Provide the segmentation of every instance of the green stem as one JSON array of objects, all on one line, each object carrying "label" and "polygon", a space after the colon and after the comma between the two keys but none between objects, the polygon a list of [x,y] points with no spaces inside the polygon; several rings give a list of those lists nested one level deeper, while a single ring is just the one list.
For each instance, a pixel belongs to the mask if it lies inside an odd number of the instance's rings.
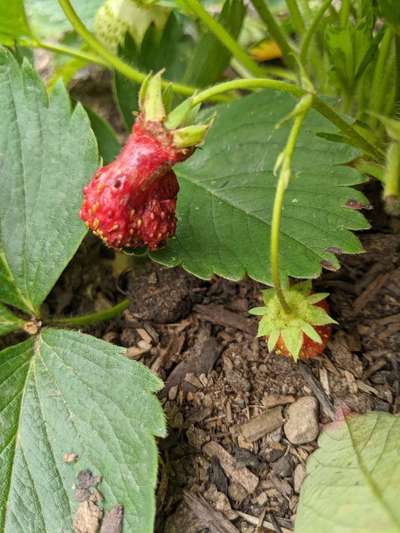
[{"label": "green stem", "polygon": [[296,0],[286,0],[286,2],[290,15],[293,25],[295,31],[300,35],[305,32],[305,25],[304,20]]},{"label": "green stem", "polygon": [[213,18],[201,4],[198,0],[181,0],[182,4],[199,18],[217,38],[232,54],[253,76],[263,76],[265,73],[263,69],[245,52],[237,42],[216,19]]},{"label": "green stem", "polygon": [[[380,44],[378,56],[373,77],[370,95],[370,110],[376,113],[381,113],[387,94],[387,86],[383,82],[388,65],[388,58],[391,51],[391,47],[393,38],[393,30],[388,26]],[[378,118],[375,116],[371,116],[370,125],[372,128],[376,128],[378,123]]]},{"label": "green stem", "polygon": [[297,71],[297,64],[295,58],[296,54],[289,41],[287,36],[280,25],[278,23],[269,8],[265,0],[251,0],[251,1],[259,16],[266,26],[271,36],[278,45],[282,53],[282,56],[285,62],[292,70]]},{"label": "green stem", "polygon": [[109,66],[109,63],[100,57],[96,55],[86,52],[72,48],[67,46],[61,45],[39,41],[33,41],[26,44],[32,48],[40,48],[48,50],[57,53],[63,54],[79,59],[96,64],[103,66]]},{"label": "green stem", "polygon": [[304,65],[306,64],[307,56],[309,48],[312,38],[314,35],[322,18],[327,10],[331,5],[333,0],[325,0],[320,7],[316,13],[314,18],[306,33],[301,47],[300,56],[302,64]]},{"label": "green stem", "polygon": [[394,39],[395,39],[395,73],[396,77],[395,82],[395,112],[400,108],[400,35],[396,32]]},{"label": "green stem", "polygon": [[294,120],[285,149],[282,153],[282,160],[274,202],[271,225],[270,259],[271,263],[271,271],[273,284],[282,307],[286,313],[290,313],[290,308],[286,300],[282,289],[279,262],[280,236],[280,231],[282,212],[286,189],[288,187],[292,172],[292,166],[293,156],[298,137],[306,115],[313,102],[304,100],[304,108],[296,114]]},{"label": "green stem", "polygon": [[[98,40],[86,27],[81,20],[72,6],[69,0],[58,0],[58,1],[66,16],[75,30],[84,40],[88,45],[94,51],[111,66],[129,79],[137,83],[141,83],[146,79],[147,75],[124,62],[101,44]],[[175,92],[189,96],[197,90],[193,87],[178,83],[174,83],[164,79],[163,84],[164,87],[171,87]]]},{"label": "green stem", "polygon": [[74,317],[59,318],[53,318],[46,323],[53,325],[58,326],[66,325],[64,326],[85,326],[104,321],[109,320],[117,316],[121,313],[128,308],[129,300],[125,299],[116,305],[110,308],[96,312],[91,313]]},{"label": "green stem", "polygon": [[[251,79],[240,79],[221,83],[202,91],[194,96],[192,100],[193,105],[197,105],[218,95],[230,91],[237,90],[273,89],[289,93],[297,97],[301,97],[307,94],[306,90],[296,85],[277,80],[262,78],[255,78]],[[361,149],[378,160],[384,158],[384,153],[373,145],[359,133],[348,123],[331,107],[316,95],[313,100],[313,107],[317,110],[338,128]]]},{"label": "green stem", "polygon": [[346,26],[349,20],[351,8],[351,4],[350,0],[342,0],[340,12],[340,22],[342,27]]}]

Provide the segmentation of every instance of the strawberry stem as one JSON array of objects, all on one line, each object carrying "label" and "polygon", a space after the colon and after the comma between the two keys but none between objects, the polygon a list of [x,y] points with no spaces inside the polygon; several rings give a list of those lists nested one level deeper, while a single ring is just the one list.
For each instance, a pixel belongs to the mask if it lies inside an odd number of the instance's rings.
[{"label": "strawberry stem", "polygon": [[129,303],[128,299],[124,299],[116,305],[104,310],[99,311],[87,314],[74,317],[58,318],[54,318],[47,321],[47,324],[58,326],[85,326],[97,323],[102,321],[109,320],[117,316],[121,313],[127,308]]},{"label": "strawberry stem", "polygon": [[305,118],[308,111],[312,105],[313,98],[310,94],[300,100],[294,111],[294,121],[285,148],[278,158],[275,170],[279,170],[279,175],[274,202],[273,209],[271,226],[270,255],[272,280],[277,296],[282,307],[286,313],[290,313],[290,307],[285,297],[282,289],[279,262],[280,234],[281,218],[284,199],[286,190],[289,184],[292,173],[292,164],[293,156],[298,137]]},{"label": "strawberry stem", "polygon": [[[192,97],[192,105],[194,106],[211,99],[220,94],[235,90],[244,90],[271,89],[289,93],[300,98],[311,93],[303,87],[282,81],[273,79],[263,78],[251,78],[249,79],[237,79],[217,84],[198,93]],[[381,148],[376,147],[372,144],[364,137],[350,124],[345,120],[328,104],[324,100],[313,94],[313,107],[339,129],[350,139],[361,149],[372,157],[377,160],[383,160],[385,155]]]},{"label": "strawberry stem", "polygon": [[256,76],[261,76],[265,75],[264,69],[257,64],[227,31],[218,21],[211,16],[198,0],[182,0],[183,5],[193,12],[208,28],[217,38],[250,73]]}]

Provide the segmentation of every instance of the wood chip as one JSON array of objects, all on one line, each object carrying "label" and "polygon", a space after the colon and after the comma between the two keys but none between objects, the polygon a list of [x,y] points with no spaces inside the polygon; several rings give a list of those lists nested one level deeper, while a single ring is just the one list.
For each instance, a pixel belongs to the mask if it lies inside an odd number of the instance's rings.
[{"label": "wood chip", "polygon": [[284,421],[282,415],[282,407],[276,407],[266,411],[264,414],[257,416],[240,426],[240,431],[247,441],[253,442],[282,426]]},{"label": "wood chip", "polygon": [[259,482],[259,478],[247,468],[240,465],[236,459],[231,455],[219,444],[213,441],[212,441],[204,445],[203,450],[209,458],[217,457],[226,475],[233,481],[237,482],[251,494],[256,488]]},{"label": "wood chip", "polygon": [[214,533],[239,533],[239,530],[227,519],[220,513],[215,510],[204,498],[198,495],[194,495],[188,492],[184,492],[184,500],[187,505],[205,527],[210,529]]},{"label": "wood chip", "polygon": [[255,336],[257,331],[257,324],[252,319],[246,318],[241,314],[230,311],[221,305],[213,304],[203,305],[199,304],[194,307],[195,311],[200,314],[201,317],[205,318],[215,324],[240,330],[253,336]]},{"label": "wood chip", "polygon": [[327,372],[326,368],[322,367],[319,370],[319,376],[321,384],[325,392],[329,397],[330,395],[330,389],[328,372]]},{"label": "wood chip", "polygon": [[262,403],[266,408],[270,408],[275,407],[280,405],[284,405],[295,402],[295,397],[291,395],[285,395],[273,394],[265,393],[263,399],[262,398]]},{"label": "wood chip", "polygon": [[[177,386],[183,383],[182,387],[185,392],[196,390],[191,384],[185,381],[185,377],[189,374],[197,376],[203,374],[207,375],[213,367],[217,360],[221,351],[221,347],[215,337],[211,337],[209,331],[205,329],[200,331],[196,344],[191,351],[187,353],[187,358],[177,365],[169,375],[165,385],[165,393],[173,386]],[[202,387],[201,381],[199,386]]]},{"label": "wood chip", "polygon": [[[259,520],[255,517],[240,511],[237,511],[238,515],[249,523],[257,527],[259,522]],[[262,524],[263,527],[272,531],[275,531],[275,527],[274,527],[273,523],[266,520],[264,520]],[[293,533],[293,529],[289,529],[285,527],[280,526],[282,533]]]},{"label": "wood chip", "polygon": [[304,379],[311,389],[313,393],[318,400],[325,415],[331,419],[331,420],[335,420],[335,410],[329,398],[323,389],[320,383],[314,376],[310,368],[304,363],[301,362],[297,365]]}]

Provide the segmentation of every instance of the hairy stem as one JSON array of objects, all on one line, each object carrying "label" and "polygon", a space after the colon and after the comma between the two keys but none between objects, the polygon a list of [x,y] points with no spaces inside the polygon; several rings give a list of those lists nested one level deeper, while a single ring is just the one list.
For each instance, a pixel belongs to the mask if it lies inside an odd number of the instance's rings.
[{"label": "hairy stem", "polygon": [[250,73],[255,76],[263,76],[265,73],[263,68],[258,65],[226,30],[218,21],[211,16],[198,0],[181,0],[181,2],[199,18],[217,38]]},{"label": "hairy stem", "polygon": [[297,71],[297,64],[295,58],[296,54],[289,41],[287,36],[279,24],[270,10],[265,0],[251,0],[252,3],[258,14],[266,26],[271,36],[278,45],[282,53],[282,56],[286,64],[293,70]]},{"label": "hairy stem", "polygon": [[[393,38],[393,30],[388,26],[380,44],[377,61],[373,77],[370,95],[370,109],[376,113],[381,113],[387,96],[388,90],[387,85],[383,83],[383,82],[388,65],[388,60],[391,50]],[[372,116],[370,122],[371,128],[376,128],[378,123],[378,119],[376,116]],[[389,80],[393,83],[392,79]]]},{"label": "hairy stem", "polygon": [[[224,82],[204,90],[194,96],[192,100],[193,105],[199,104],[219,94],[234,90],[240,90],[273,89],[289,93],[297,97],[301,97],[307,94],[306,90],[296,85],[277,80],[262,78],[255,78],[251,79],[243,79]],[[380,160],[384,156],[384,152],[374,146],[346,121],[330,106],[323,100],[316,96],[313,97],[313,107],[317,110],[339,129],[361,149],[375,159]]]},{"label": "hairy stem", "polygon": [[27,46],[31,48],[40,48],[48,50],[57,53],[66,55],[89,62],[103,66],[108,66],[109,64],[103,59],[99,56],[94,54],[73,48],[68,46],[45,42],[38,40],[31,41],[23,39],[19,41],[22,46]]},{"label": "hairy stem", "polygon": [[281,155],[280,169],[277,187],[274,201],[271,225],[270,255],[272,279],[275,290],[282,307],[286,313],[290,313],[290,308],[285,298],[282,288],[279,262],[280,260],[280,231],[282,211],[286,190],[289,184],[292,172],[292,166],[293,156],[298,137],[306,115],[312,104],[312,98],[308,95],[302,99],[298,105],[293,124],[284,150]]},{"label": "hairy stem", "polygon": [[109,320],[117,316],[121,313],[127,308],[129,303],[127,298],[121,301],[121,302],[114,306],[104,310],[74,317],[59,318],[54,318],[48,321],[48,324],[59,326],[63,325],[68,326],[85,326],[97,323],[102,321]]}]

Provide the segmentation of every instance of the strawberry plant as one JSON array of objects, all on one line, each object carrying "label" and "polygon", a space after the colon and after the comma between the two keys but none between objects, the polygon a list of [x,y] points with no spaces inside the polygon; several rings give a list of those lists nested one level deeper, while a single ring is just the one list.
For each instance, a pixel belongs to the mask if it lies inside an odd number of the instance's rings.
[{"label": "strawberry plant", "polygon": [[[370,227],[361,211],[369,202],[358,187],[370,177],[380,180],[387,212],[399,214],[400,128],[395,114],[399,101],[400,12],[397,3],[385,0],[275,2],[231,0],[218,2],[215,17],[200,0],[109,0],[105,1],[0,0],[0,101],[2,105],[0,141],[0,335],[19,332],[0,353],[0,488],[0,528],[8,533],[19,531],[70,531],[80,509],[71,488],[84,470],[101,477],[102,504],[89,500],[98,510],[97,521],[116,504],[124,508],[124,531],[141,532],[153,531],[157,456],[154,436],[165,436],[165,422],[155,393],[163,384],[141,364],[126,360],[121,348],[60,326],[80,326],[114,317],[127,307],[125,299],[112,308],[85,316],[60,319],[43,315],[42,306],[90,228],[108,247],[131,254],[138,252],[167,267],[179,266],[203,280],[218,276],[237,281],[247,276],[269,287],[259,296],[263,304],[248,311],[260,317],[258,334],[266,341],[269,350],[296,360],[312,358],[323,352],[335,321],[329,314],[328,294],[315,292],[310,281],[319,277],[323,269],[336,270],[340,266],[338,255],[363,252],[355,231]],[[113,95],[127,136],[123,148],[113,128],[90,109],[71,102],[65,86],[81,68],[93,65],[112,71]],[[44,49],[54,54],[54,67],[45,87],[33,65],[32,49]],[[268,57],[280,57],[280,64],[258,63],[267,42]]]}]

